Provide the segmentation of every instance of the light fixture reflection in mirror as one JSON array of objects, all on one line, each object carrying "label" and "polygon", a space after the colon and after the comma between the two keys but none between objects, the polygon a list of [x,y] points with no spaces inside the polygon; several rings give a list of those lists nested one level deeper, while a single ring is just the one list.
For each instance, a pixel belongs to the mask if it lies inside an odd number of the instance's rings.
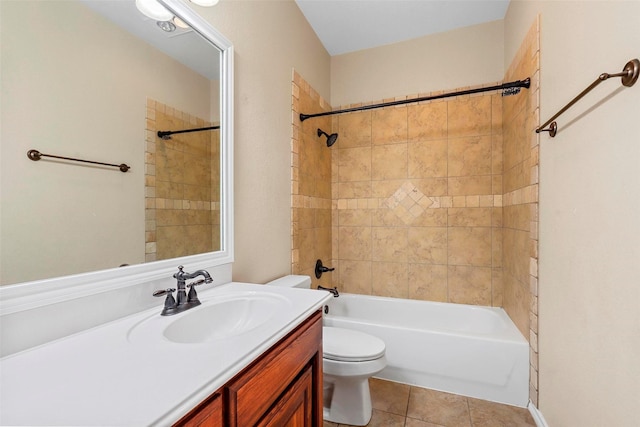
[{"label": "light fixture reflection in mirror", "polygon": [[[199,33],[219,47],[212,58],[211,54],[195,55],[204,60],[187,78],[175,79],[183,58],[172,59],[149,45],[154,42],[139,42],[118,27],[116,36],[107,35],[108,20],[89,11],[85,6],[112,4],[116,7],[132,6],[135,17],[128,19],[161,35],[171,44],[182,36],[169,40],[156,25],[138,12],[133,1],[27,1],[1,3],[3,80],[2,143],[2,206],[0,283],[4,285],[42,279],[65,281],[60,276],[82,273],[88,283],[94,283],[96,278],[121,277],[127,274],[144,274],[166,266],[229,263],[233,258],[230,219],[231,182],[229,172],[231,157],[231,84],[230,76],[232,48],[228,41],[180,0],[167,0],[162,2],[172,15],[195,26],[197,31],[186,30],[193,35]],[[209,149],[209,156],[217,156],[218,170],[209,171],[206,178],[211,195],[209,199],[182,197],[181,201],[201,200],[217,211],[211,221],[210,246],[171,256],[191,255],[183,259],[136,265],[159,257],[149,257],[149,241],[145,241],[149,220],[147,208],[157,194],[149,194],[149,181],[156,178],[145,158],[146,144],[155,142],[145,130],[149,124],[149,99],[182,113],[182,118],[221,125],[214,138],[217,144]],[[34,140],[44,152],[82,158],[125,161],[133,167],[126,177],[116,177],[114,173],[99,169],[44,161],[31,165],[20,161],[33,144]],[[29,22],[33,30],[30,37],[17,37],[24,22]],[[218,75],[214,80],[198,77],[201,69],[212,70]],[[156,79],[164,72],[169,73],[172,86]],[[206,85],[206,90],[192,83],[197,80]],[[145,44],[145,53],[136,52],[137,47]],[[193,167],[208,167],[200,162]],[[132,266],[118,269],[124,263]],[[79,87],[66,86],[75,82]]]},{"label": "light fixture reflection in mirror", "polygon": [[[171,12],[156,0],[135,0],[135,3],[138,10],[146,16],[157,21],[170,21],[174,18]],[[193,3],[205,7],[210,7],[216,5],[219,0],[189,0]]]},{"label": "light fixture reflection in mirror", "polygon": [[220,0],[189,0],[192,2],[197,5],[207,7],[216,5],[219,1]]},{"label": "light fixture reflection in mirror", "polygon": [[138,10],[146,16],[152,19],[159,21],[168,21],[173,18],[173,14],[169,11],[162,5],[155,0],[135,0],[135,3]]}]

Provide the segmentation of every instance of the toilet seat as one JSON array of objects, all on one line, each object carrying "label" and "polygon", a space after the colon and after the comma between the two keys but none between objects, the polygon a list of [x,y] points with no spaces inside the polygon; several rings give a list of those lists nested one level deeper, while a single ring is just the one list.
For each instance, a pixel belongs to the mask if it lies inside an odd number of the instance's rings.
[{"label": "toilet seat", "polygon": [[349,329],[334,327],[323,327],[323,357],[326,359],[347,362],[359,362],[375,360],[384,356],[385,352],[385,343],[380,339],[365,333]]}]

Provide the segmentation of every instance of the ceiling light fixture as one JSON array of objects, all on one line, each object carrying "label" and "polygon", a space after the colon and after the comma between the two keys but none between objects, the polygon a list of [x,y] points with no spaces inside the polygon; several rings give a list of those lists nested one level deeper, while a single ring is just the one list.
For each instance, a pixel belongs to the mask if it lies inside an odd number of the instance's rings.
[{"label": "ceiling light fixture", "polygon": [[159,28],[166,32],[172,32],[176,30],[176,25],[171,21],[157,21],[156,23]]}]

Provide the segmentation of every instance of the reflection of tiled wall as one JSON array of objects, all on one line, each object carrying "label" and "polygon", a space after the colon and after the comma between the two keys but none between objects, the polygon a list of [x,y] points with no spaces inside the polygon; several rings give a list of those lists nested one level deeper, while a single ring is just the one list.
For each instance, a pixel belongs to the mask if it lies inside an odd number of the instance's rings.
[{"label": "reflection of tiled wall", "polygon": [[502,302],[501,270],[502,250],[502,101],[499,93],[487,93],[334,116],[334,130],[340,134],[333,151],[333,257],[338,268],[337,283],[345,292],[437,301],[500,306]]},{"label": "reflection of tiled wall", "polygon": [[221,154],[220,139],[220,130],[215,130],[210,133],[211,161],[211,182],[210,186],[211,190],[211,203],[210,207],[211,211],[211,251],[217,251],[222,249],[221,234],[221,214],[220,209],[221,193],[220,195],[221,175],[220,158]]},{"label": "reflection of tiled wall", "polygon": [[292,213],[292,274],[311,275],[314,285],[321,282],[324,286],[332,284],[332,273],[325,273],[319,282],[314,275],[314,268],[317,259],[322,259],[325,266],[331,266],[331,149],[326,146],[326,138],[317,136],[318,127],[330,133],[332,121],[328,118],[314,118],[300,123],[299,113],[311,114],[330,110],[330,107],[308,83],[294,71],[292,86],[292,139],[291,144],[292,154]]},{"label": "reflection of tiled wall", "polygon": [[530,397],[533,403],[537,405],[537,372],[538,368],[537,327],[537,296],[538,200],[539,137],[534,131],[539,122],[539,20],[531,27],[505,76],[505,80],[516,80],[531,77],[532,84],[530,90],[523,90],[521,95],[503,98],[504,119],[503,124],[504,137],[503,258],[504,308],[525,337],[529,338],[531,371],[530,378]]},{"label": "reflection of tiled wall", "polygon": [[148,98],[147,103],[146,147],[145,162],[146,262],[213,251],[220,248],[219,231],[220,218],[219,211],[219,167],[219,131],[189,133],[173,135],[171,140],[163,140],[156,136],[156,130],[174,130],[210,126],[204,120],[191,116]]}]

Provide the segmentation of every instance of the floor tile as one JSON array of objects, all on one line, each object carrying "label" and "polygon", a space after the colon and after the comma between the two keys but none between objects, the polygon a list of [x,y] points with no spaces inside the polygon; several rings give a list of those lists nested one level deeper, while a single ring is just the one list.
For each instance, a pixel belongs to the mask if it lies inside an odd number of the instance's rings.
[{"label": "floor tile", "polygon": [[470,427],[471,423],[469,413],[467,398],[462,396],[425,389],[415,387],[411,387],[407,416],[411,418],[420,420],[448,427]]},{"label": "floor tile", "polygon": [[530,413],[526,408],[522,408],[490,402],[478,399],[468,398],[471,418],[474,427],[514,427],[512,426],[523,427],[528,426],[535,427],[536,425]]},{"label": "floor tile", "polygon": [[[372,416],[370,421],[366,427],[405,427],[405,417],[400,415],[390,413],[374,409],[372,412]],[[344,424],[339,424],[338,427],[355,427],[350,425]]]},{"label": "floor tile", "polygon": [[[373,409],[372,417],[367,427],[536,427],[534,420],[527,409],[432,390],[376,379],[370,379],[370,385]],[[349,425],[332,423],[324,420],[323,427],[354,427]]]},{"label": "floor tile", "polygon": [[409,397],[410,386],[405,384],[398,383],[371,378],[369,383],[373,408],[379,410],[399,415],[406,416]]},{"label": "floor tile", "polygon": [[406,418],[406,420],[405,427],[446,427],[439,425],[420,420],[410,418]]},{"label": "floor tile", "polygon": [[374,409],[371,420],[367,426],[370,427],[404,427],[405,423],[405,416],[390,413],[381,411]]}]

